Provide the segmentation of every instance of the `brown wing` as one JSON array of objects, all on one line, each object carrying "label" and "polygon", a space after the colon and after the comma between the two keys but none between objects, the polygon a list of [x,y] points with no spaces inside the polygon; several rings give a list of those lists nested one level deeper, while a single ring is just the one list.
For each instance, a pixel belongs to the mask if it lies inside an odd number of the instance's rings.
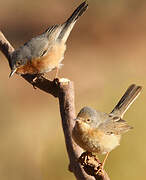
[{"label": "brown wing", "polygon": [[109,116],[109,119],[105,121],[106,122],[100,124],[98,128],[103,131],[104,131],[105,134],[109,135],[113,134],[118,135],[122,134],[128,131],[134,127],[129,126],[126,121],[120,118],[115,116],[116,117],[112,117],[112,119],[110,119],[111,117]]}]

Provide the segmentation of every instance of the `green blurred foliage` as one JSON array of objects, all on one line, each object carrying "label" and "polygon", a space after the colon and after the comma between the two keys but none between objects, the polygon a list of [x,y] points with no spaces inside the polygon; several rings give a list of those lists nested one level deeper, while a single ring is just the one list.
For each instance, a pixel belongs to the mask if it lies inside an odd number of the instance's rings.
[{"label": "green blurred foliage", "polygon": [[[77,113],[81,107],[87,105],[102,111],[110,112],[116,103],[130,84],[135,83],[145,86],[146,82],[145,74],[146,70],[146,24],[145,22],[146,14],[145,10],[146,6],[146,1],[130,0],[106,0],[101,1],[97,0],[90,0],[88,10],[75,26],[71,34],[67,43],[68,47],[65,56],[63,68],[60,71],[60,77],[65,77],[75,81],[76,107]],[[23,79],[16,75],[10,80],[8,77],[10,71],[7,61],[0,52],[0,68],[1,76],[0,99],[0,140],[1,144],[0,149],[0,179],[7,180],[34,180],[46,180],[50,179],[55,180],[59,179],[62,180],[74,179],[74,177],[68,170],[68,161],[61,124],[57,100],[50,96],[38,90],[35,90],[27,83]],[[55,1],[45,0],[44,1],[38,0],[34,1],[22,0],[7,0],[1,1],[0,14],[0,28],[13,45],[17,47],[36,35],[43,32],[48,26],[65,21],[75,8],[81,1],[53,0]],[[142,93],[126,114],[124,119],[128,121],[130,125],[135,126],[132,131],[124,135],[120,146],[111,153],[106,165],[106,169],[112,180],[116,180],[131,179],[136,180],[145,178],[146,155],[145,151],[146,147],[145,141],[146,137],[145,128],[146,124],[145,119],[146,94],[144,88]],[[48,73],[48,78],[53,79],[55,72]]]}]

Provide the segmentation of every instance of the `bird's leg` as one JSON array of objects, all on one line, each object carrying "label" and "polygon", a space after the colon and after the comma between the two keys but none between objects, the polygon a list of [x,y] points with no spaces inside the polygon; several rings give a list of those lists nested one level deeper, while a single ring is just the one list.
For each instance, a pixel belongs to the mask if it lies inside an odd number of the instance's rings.
[{"label": "bird's leg", "polygon": [[58,75],[59,73],[59,69],[64,65],[60,63],[55,67],[56,71],[55,78],[53,79],[59,79]]},{"label": "bird's leg", "polygon": [[104,167],[104,166],[109,154],[109,152],[107,152],[103,161],[101,166],[102,166],[103,169]]},{"label": "bird's leg", "polygon": [[109,154],[109,152],[107,152],[103,161],[100,166],[100,167],[97,172],[97,174],[102,173],[103,173],[104,166]]},{"label": "bird's leg", "polygon": [[55,79],[58,79],[59,69],[59,67],[56,67],[56,70]]}]

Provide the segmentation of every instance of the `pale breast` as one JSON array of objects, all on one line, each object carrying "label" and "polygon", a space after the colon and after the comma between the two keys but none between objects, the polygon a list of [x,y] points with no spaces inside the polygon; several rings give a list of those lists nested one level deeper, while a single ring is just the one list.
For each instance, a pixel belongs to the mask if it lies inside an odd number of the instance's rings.
[{"label": "pale breast", "polygon": [[92,152],[99,153],[103,154],[109,152],[115,148],[119,145],[120,137],[121,136],[113,135],[105,135],[103,131],[101,131],[97,128],[87,128],[89,127],[84,124],[86,123],[80,124],[76,123],[76,124],[73,130],[73,137],[76,143],[82,148],[87,151]]},{"label": "pale breast", "polygon": [[114,135],[116,134],[106,135],[104,133],[101,139],[99,144],[100,144],[102,154],[104,154],[111,151],[116,148],[116,147],[120,145],[120,143],[121,135]]}]

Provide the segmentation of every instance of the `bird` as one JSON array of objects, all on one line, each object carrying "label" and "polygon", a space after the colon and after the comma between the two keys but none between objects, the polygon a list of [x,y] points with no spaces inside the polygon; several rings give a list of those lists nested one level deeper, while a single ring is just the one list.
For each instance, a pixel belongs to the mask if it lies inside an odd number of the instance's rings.
[{"label": "bird", "polygon": [[72,136],[76,144],[78,145],[84,150],[90,153],[101,154],[106,154],[101,166],[101,169],[103,169],[106,160],[110,152],[118,146],[120,145],[121,136],[128,131],[133,128],[124,120],[123,121],[123,117],[126,111],[139,95],[142,89],[142,86],[138,86],[134,84],[131,84],[124,94],[120,100],[111,112],[112,113],[106,113],[98,111],[90,107],[86,106],[81,109],[77,116],[75,120],[75,125],[73,128],[72,132]]},{"label": "bird", "polygon": [[13,52],[11,56],[11,60],[10,64],[11,70],[9,77],[13,76],[15,72],[20,75],[30,74],[37,75],[42,75],[45,73],[52,71],[53,69],[57,69],[55,78],[56,77],[58,76],[58,69],[62,66],[62,62],[64,58],[64,54],[66,49],[66,42],[70,34],[70,33],[79,17],[87,10],[88,4],[86,0],[79,5],[68,19],[62,24],[50,26],[44,33],[33,38],[27,42],[25,43]]}]

